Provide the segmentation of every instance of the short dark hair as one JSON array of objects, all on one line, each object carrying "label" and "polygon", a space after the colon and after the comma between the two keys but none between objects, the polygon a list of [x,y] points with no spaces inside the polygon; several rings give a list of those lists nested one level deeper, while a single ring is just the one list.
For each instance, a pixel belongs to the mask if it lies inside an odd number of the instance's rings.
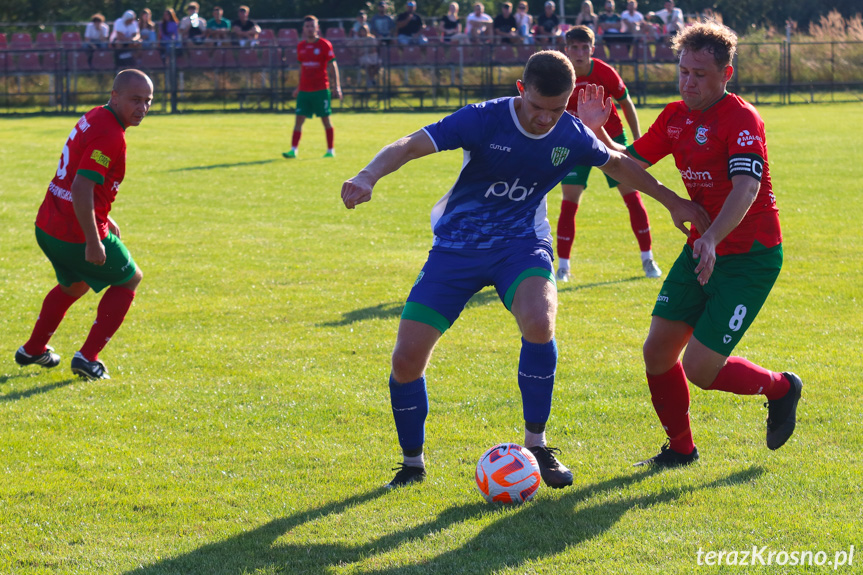
[{"label": "short dark hair", "polygon": [[705,50],[713,55],[718,67],[721,69],[731,64],[736,53],[737,35],[729,28],[713,20],[705,20],[686,28],[672,38],[672,47],[678,56],[683,49],[695,52]]},{"label": "short dark hair", "polygon": [[570,28],[565,35],[565,41],[567,44],[577,42],[585,42],[594,45],[595,43],[595,33],[587,26],[580,25]]},{"label": "short dark hair", "polygon": [[522,81],[525,87],[534,87],[539,94],[545,97],[554,97],[573,90],[575,83],[575,71],[569,59],[560,52],[555,50],[545,50],[532,54],[524,68]]},{"label": "short dark hair", "polygon": [[308,15],[304,17],[303,22],[303,23],[311,21],[312,22],[318,22],[318,18],[316,16],[312,15]]}]

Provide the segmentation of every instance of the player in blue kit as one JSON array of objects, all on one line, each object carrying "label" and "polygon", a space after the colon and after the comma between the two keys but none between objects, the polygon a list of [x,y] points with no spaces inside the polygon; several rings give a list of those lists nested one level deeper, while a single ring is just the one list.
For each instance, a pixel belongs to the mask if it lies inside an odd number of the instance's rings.
[{"label": "player in blue kit", "polygon": [[558,51],[543,51],[530,56],[518,85],[519,96],[470,105],[383,148],[363,170],[343,184],[341,198],[349,210],[371,199],[372,189],[379,179],[399,169],[406,162],[443,150],[464,149],[464,162],[455,184],[433,208],[431,219],[435,239],[428,259],[412,289],[403,310],[393,353],[389,389],[398,438],[404,457],[393,480],[387,486],[393,488],[424,480],[426,474],[423,453],[425,434],[424,426],[429,407],[424,373],[437,340],[453,324],[470,298],[485,286],[494,285],[502,302],[515,317],[522,336],[517,380],[522,394],[526,446],[537,458],[544,483],[557,489],[572,484],[573,474],[556,457],[560,450],[546,446],[545,427],[550,414],[558,351],[554,337],[557,297],[552,261],[551,231],[546,212],[546,195],[577,165],[596,166],[615,179],[652,196],[670,210],[675,225],[686,233],[685,222],[692,222],[701,230],[709,224],[704,210],[670,191],[623,154],[609,150],[577,119],[564,113],[576,79],[571,62]]}]

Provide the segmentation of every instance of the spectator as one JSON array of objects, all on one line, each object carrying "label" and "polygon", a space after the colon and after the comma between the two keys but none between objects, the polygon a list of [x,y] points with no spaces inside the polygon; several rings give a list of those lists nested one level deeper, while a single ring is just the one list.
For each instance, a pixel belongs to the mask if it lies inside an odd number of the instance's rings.
[{"label": "spectator", "polygon": [[158,45],[158,36],[156,26],[152,19],[152,11],[148,8],[144,8],[141,13],[141,16],[139,22],[139,26],[141,41],[141,46],[144,48],[152,48]]},{"label": "spectator", "polygon": [[365,72],[366,76],[366,84],[369,86],[376,86],[378,81],[378,76],[380,68],[380,57],[378,51],[378,40],[372,35],[368,24],[363,24],[359,29],[356,38],[350,41],[356,49],[356,53],[358,57],[358,62]]},{"label": "spectator", "polygon": [[663,9],[656,12],[648,12],[647,19],[656,18],[662,23],[663,31],[663,35],[674,35],[684,27],[684,16],[682,10],[676,7],[673,0],[666,0]]},{"label": "spectator", "polygon": [[93,51],[107,48],[110,32],[109,26],[105,22],[105,17],[99,13],[91,15],[91,22],[86,25],[83,41],[83,46],[88,49],[88,63],[92,58]]},{"label": "spectator", "polygon": [[367,14],[365,10],[360,10],[357,15],[355,22],[354,22],[350,31],[350,37],[355,38],[359,37],[359,32],[362,27],[368,25]]},{"label": "spectator", "polygon": [[493,20],[484,10],[484,5],[480,2],[476,2],[473,6],[473,10],[466,18],[465,33],[470,41],[478,41],[487,42],[491,40]]},{"label": "spectator", "polygon": [[596,33],[597,31],[598,17],[594,10],[592,2],[589,0],[584,0],[581,5],[581,9],[576,17],[575,22],[575,26],[586,26]]},{"label": "spectator", "polygon": [[192,1],[186,7],[186,11],[187,15],[180,21],[179,28],[182,40],[186,44],[201,44],[205,41],[207,21],[202,18],[198,14],[200,7],[197,2]]},{"label": "spectator", "polygon": [[555,43],[560,35],[560,20],[555,12],[556,4],[551,0],[547,0],[544,5],[544,12],[536,18],[536,37],[539,43],[544,43],[551,44]]},{"label": "spectator", "polygon": [[495,17],[493,25],[494,32],[494,36],[500,38],[501,42],[511,44],[516,42],[518,38],[518,25],[512,9],[512,4],[509,2],[503,2],[500,8],[500,14]]},{"label": "spectator", "polygon": [[396,20],[397,39],[399,44],[403,45],[416,44],[422,45],[427,43],[428,39],[421,33],[423,28],[423,18],[416,13],[416,1],[410,0],[405,4],[405,11],[399,14]]},{"label": "spectator", "polygon": [[515,16],[517,24],[517,30],[519,36],[525,44],[533,44],[535,40],[532,32],[534,23],[533,18],[529,13],[527,1],[521,0],[518,4]]},{"label": "spectator", "polygon": [[615,5],[613,0],[605,0],[604,10],[598,17],[598,33],[604,36],[606,41],[609,39],[607,35],[618,36],[622,33],[622,23],[620,15],[615,12]]},{"label": "spectator", "polygon": [[158,28],[159,36],[159,41],[164,59],[166,51],[181,48],[181,42],[179,28],[179,21],[173,9],[167,7],[164,12]]},{"label": "spectator", "polygon": [[442,38],[444,42],[460,41],[464,37],[462,33],[462,28],[458,13],[459,11],[459,6],[457,2],[450,2],[447,13],[441,20],[441,26]]},{"label": "spectator", "polygon": [[140,31],[136,18],[135,12],[131,10],[126,10],[122,16],[115,21],[114,26],[109,39],[110,46],[115,50],[115,65],[118,67],[130,67],[134,62],[134,50],[140,47],[141,40]]},{"label": "spectator", "polygon": [[258,39],[262,29],[254,22],[248,18],[250,12],[249,7],[245,5],[241,5],[238,9],[238,20],[232,25],[232,32],[236,44],[242,47],[253,47],[257,45]]},{"label": "spectator", "polygon": [[634,39],[644,35],[643,25],[645,21],[644,15],[636,9],[638,5],[637,0],[627,0],[627,8],[620,16],[622,23],[622,32],[630,36]]},{"label": "spectator", "polygon": [[388,6],[386,0],[382,0],[377,3],[376,13],[371,19],[369,23],[370,30],[374,36],[383,42],[388,42],[391,38],[396,26],[395,20],[388,13]]},{"label": "spectator", "polygon": [[223,43],[227,43],[230,37],[231,22],[223,17],[223,8],[216,6],[212,10],[213,16],[207,23],[206,30],[206,37],[207,41],[220,47]]}]

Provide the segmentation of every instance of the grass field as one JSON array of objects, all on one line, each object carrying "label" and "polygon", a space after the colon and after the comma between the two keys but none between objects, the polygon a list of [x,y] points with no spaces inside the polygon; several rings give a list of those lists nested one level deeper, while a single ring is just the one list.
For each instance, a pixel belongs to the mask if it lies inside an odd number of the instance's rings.
[{"label": "grass field", "polygon": [[[17,367],[12,354],[26,339],[54,276],[34,240],[32,222],[74,118],[1,119],[0,263],[0,573],[259,574],[788,573],[833,571],[837,553],[857,549],[844,573],[863,572],[863,402],[860,391],[863,310],[863,200],[860,195],[863,106],[765,107],[771,167],[785,238],[785,265],[773,293],[736,353],[774,370],[795,370],[805,381],[797,432],[781,451],[765,449],[762,399],[692,389],[692,421],[702,460],[688,469],[651,474],[630,464],[656,452],[664,438],[650,403],[640,352],[659,282],[643,278],[625,207],[595,173],[579,214],[573,281],[561,287],[557,335],[561,353],[548,439],[575,473],[574,487],[559,491],[542,488],[533,503],[513,508],[486,505],[472,486],[475,461],[494,442],[522,440],[521,404],[516,379],[519,339],[515,323],[489,288],[479,293],[440,343],[428,371],[431,411],[427,426],[428,481],[390,494],[381,489],[400,459],[387,392],[389,360],[401,307],[431,244],[428,211],[453,182],[462,160],[459,152],[423,158],[380,182],[372,202],[348,212],[338,199],[341,182],[358,171],[382,145],[437,118],[430,115],[336,115],[337,161],[323,160],[323,131],[316,119],[307,124],[299,161],[283,161],[293,119],[286,115],[153,116],[128,133],[129,168],[112,213],[145,277],[123,328],[101,355],[114,379],[90,384],[73,378],[67,364],[86,336],[98,299],[90,294],[73,307],[51,342],[64,359],[55,370]],[[776,552],[824,551],[822,566],[699,567],[697,553],[750,550],[754,546]],[[658,204],[647,198],[658,264],[667,272],[685,240]],[[674,189],[683,190],[672,162],[666,158],[652,172]],[[560,191],[550,195],[552,225],[556,221]],[[645,110],[643,126],[659,112]]]}]

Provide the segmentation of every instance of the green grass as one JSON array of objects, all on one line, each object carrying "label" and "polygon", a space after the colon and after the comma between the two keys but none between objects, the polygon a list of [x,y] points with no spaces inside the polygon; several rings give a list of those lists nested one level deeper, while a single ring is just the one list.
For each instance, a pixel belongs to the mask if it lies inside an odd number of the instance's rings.
[{"label": "green grass", "polygon": [[[26,339],[54,276],[34,240],[32,224],[73,117],[0,119],[3,180],[0,207],[0,335],[0,573],[272,574],[577,573],[785,573],[790,567],[697,567],[697,551],[742,550],[768,545],[771,550],[837,552],[857,546],[854,565],[839,572],[860,572],[863,474],[863,401],[860,396],[863,257],[860,105],[765,107],[771,167],[785,238],[785,266],[768,302],[736,352],[771,369],[797,371],[806,382],[796,435],[777,453],[765,449],[762,399],[692,390],[692,421],[703,460],[689,469],[654,474],[636,470],[629,464],[655,452],[663,439],[645,384],[640,352],[659,282],[643,279],[624,204],[595,173],[579,214],[573,281],[561,287],[557,334],[561,358],[548,437],[576,475],[572,489],[541,489],[533,503],[509,509],[486,505],[473,488],[473,469],[478,456],[494,442],[522,440],[520,399],[515,376],[520,338],[513,320],[490,289],[479,293],[438,346],[428,371],[431,411],[427,427],[428,479],[424,485],[387,494],[380,489],[400,459],[387,392],[389,358],[402,304],[430,246],[429,209],[453,182],[462,160],[456,151],[423,158],[380,182],[371,203],[349,212],[339,203],[340,184],[363,166],[382,145],[437,118],[427,114],[335,116],[338,159],[325,161],[323,131],[316,119],[308,123],[297,162],[283,160],[293,120],[289,115],[154,116],[128,132],[129,168],[113,212],[145,277],[125,325],[101,355],[114,378],[89,384],[72,378],[67,362],[86,336],[98,299],[91,294],[73,307],[51,342],[65,358],[56,370],[18,369],[12,353]],[[648,199],[658,263],[667,272],[684,240],[659,205]],[[668,158],[652,172],[675,189],[683,188]],[[560,195],[556,190],[549,199],[554,224]],[[644,110],[644,127],[659,112]]]}]

